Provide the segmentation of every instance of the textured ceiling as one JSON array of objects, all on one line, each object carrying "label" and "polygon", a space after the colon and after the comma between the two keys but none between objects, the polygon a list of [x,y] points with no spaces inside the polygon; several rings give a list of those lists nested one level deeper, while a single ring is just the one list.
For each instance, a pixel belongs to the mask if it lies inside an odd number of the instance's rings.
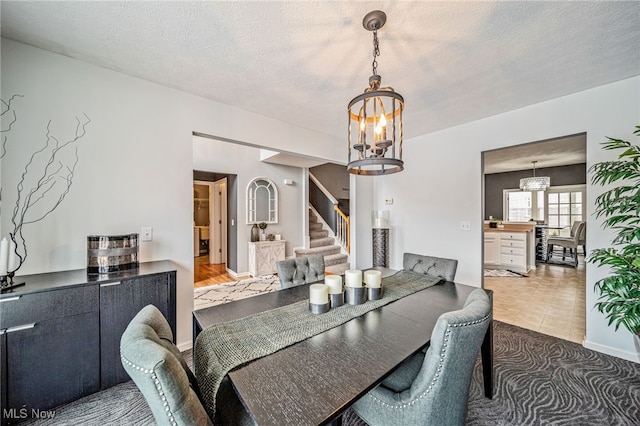
[{"label": "textured ceiling", "polygon": [[362,18],[369,10],[380,9],[387,13],[387,24],[379,32],[381,56],[377,58],[384,85],[389,85],[404,96],[406,103],[404,126],[406,139],[533,104],[640,74],[640,2],[551,2],[547,1],[451,2],[408,1],[375,2],[331,1],[242,2],[238,1],[158,2],[139,1],[17,2],[3,0],[0,4],[2,36],[271,117],[345,139],[346,129],[346,107],[351,98],[364,91],[371,73],[372,35],[361,26]]},{"label": "textured ceiling", "polygon": [[586,163],[586,134],[571,135],[554,139],[521,145],[484,152],[484,173],[489,174],[521,170],[532,169],[532,161],[536,161],[536,168],[541,168]]}]

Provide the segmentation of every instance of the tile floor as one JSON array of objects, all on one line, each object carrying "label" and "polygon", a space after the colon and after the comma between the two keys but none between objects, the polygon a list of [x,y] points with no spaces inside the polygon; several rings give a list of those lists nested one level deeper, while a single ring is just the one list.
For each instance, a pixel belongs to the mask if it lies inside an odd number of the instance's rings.
[{"label": "tile floor", "polygon": [[534,331],[582,344],[585,333],[585,290],[586,280],[584,260],[581,256],[577,270],[568,266],[548,264],[537,264],[537,268],[530,271],[528,278],[484,277],[484,287],[494,291],[494,319]]}]

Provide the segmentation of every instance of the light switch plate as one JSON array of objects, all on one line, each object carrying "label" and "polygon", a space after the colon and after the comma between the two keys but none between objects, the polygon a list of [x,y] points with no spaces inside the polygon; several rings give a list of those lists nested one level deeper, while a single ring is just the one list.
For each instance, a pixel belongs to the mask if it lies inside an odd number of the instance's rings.
[{"label": "light switch plate", "polygon": [[153,228],[151,227],[142,227],[141,230],[141,241],[153,241]]},{"label": "light switch plate", "polygon": [[385,200],[385,204],[390,205],[394,204],[393,203],[393,198],[386,198]]},{"label": "light switch plate", "polygon": [[471,222],[469,221],[461,221],[460,224],[460,230],[465,231],[470,231],[471,229]]}]

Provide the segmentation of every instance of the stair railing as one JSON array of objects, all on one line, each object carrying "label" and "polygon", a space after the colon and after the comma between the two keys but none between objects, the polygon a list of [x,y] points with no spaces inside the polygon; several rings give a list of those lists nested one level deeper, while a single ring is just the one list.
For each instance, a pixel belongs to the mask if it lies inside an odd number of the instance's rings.
[{"label": "stair railing", "polygon": [[347,253],[351,252],[350,251],[350,217],[345,215],[339,208],[338,204],[334,204],[334,209],[337,215],[337,225],[336,236],[336,240],[340,243]]},{"label": "stair railing", "polygon": [[313,174],[309,172],[309,202],[332,230],[334,233],[336,241],[349,253],[350,243],[350,222],[349,217],[340,209],[338,200],[334,197],[331,194]]}]

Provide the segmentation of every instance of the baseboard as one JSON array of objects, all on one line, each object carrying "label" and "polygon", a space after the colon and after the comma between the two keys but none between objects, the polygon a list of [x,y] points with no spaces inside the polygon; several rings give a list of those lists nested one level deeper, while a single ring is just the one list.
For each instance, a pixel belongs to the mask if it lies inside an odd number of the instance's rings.
[{"label": "baseboard", "polygon": [[227,268],[226,267],[226,272],[234,278],[239,279],[252,277],[251,276],[249,272],[241,273],[237,273],[234,271]]},{"label": "baseboard", "polygon": [[193,345],[193,343],[192,341],[189,341],[185,342],[179,343],[176,345],[180,351],[181,352],[183,352],[187,350],[192,349]]},{"label": "baseboard", "polygon": [[583,342],[583,346],[588,349],[594,350],[594,351],[602,353],[633,362],[640,363],[640,352],[630,352],[621,350],[607,346],[591,342],[585,339]]}]

